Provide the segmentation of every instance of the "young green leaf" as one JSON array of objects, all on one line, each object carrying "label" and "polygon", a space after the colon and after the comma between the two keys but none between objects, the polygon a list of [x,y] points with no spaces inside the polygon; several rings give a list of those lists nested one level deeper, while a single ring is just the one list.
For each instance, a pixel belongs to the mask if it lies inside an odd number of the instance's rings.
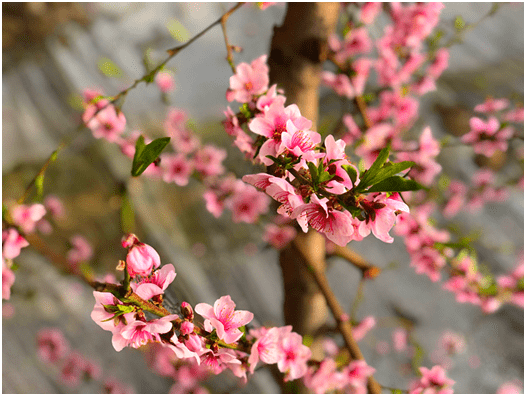
[{"label": "young green leaf", "polygon": [[113,77],[122,78],[124,75],[123,71],[111,60],[107,58],[102,58],[98,61],[98,65],[97,63],[99,69],[105,76],[109,77]]},{"label": "young green leaf", "polygon": [[358,186],[359,189],[362,189],[372,184],[369,182],[375,177],[378,172],[383,166],[389,156],[389,146],[380,151],[377,158],[371,166],[365,173],[361,174],[361,180]]},{"label": "young green leaf", "polygon": [[314,163],[310,162],[307,163],[307,164],[309,168],[312,180],[314,185],[317,185],[318,183],[318,170]]},{"label": "young green leaf", "polygon": [[144,138],[141,134],[136,143],[136,149],[132,165],[132,170],[131,172],[132,176],[136,177],[142,174],[148,167],[152,163],[157,159],[160,154],[170,141],[170,138],[168,137],[159,138],[154,140],[146,146],[144,142]]},{"label": "young green leaf", "polygon": [[388,162],[388,163],[384,165],[372,179],[368,181],[368,185],[373,185],[378,183],[414,165],[414,162],[410,161],[404,161],[399,163],[392,163]]},{"label": "young green leaf", "polygon": [[357,172],[355,168],[353,166],[349,165],[342,165],[342,168],[346,171],[350,178],[354,186],[355,182],[356,184],[357,176]]},{"label": "young green leaf", "polygon": [[392,176],[385,179],[380,182],[375,184],[369,188],[366,192],[370,193],[375,192],[392,192],[413,191],[418,190],[423,188],[423,186],[413,180],[404,179],[403,177],[399,176]]}]

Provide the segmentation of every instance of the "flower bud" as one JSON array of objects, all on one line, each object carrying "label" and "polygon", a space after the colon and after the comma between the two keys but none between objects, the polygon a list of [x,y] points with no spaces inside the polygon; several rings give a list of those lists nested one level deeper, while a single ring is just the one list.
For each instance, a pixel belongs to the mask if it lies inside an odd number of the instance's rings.
[{"label": "flower bud", "polygon": [[137,275],[146,276],[150,275],[152,269],[160,267],[160,257],[153,247],[143,243],[138,242],[132,246],[127,255],[126,260],[129,274],[132,278]]},{"label": "flower bud", "polygon": [[194,327],[193,323],[187,321],[183,321],[180,326],[180,331],[182,335],[185,335],[193,333]]},{"label": "flower bud", "polygon": [[181,305],[181,311],[184,317],[189,321],[193,321],[194,317],[194,313],[192,308],[190,304],[187,302],[182,302]]},{"label": "flower bud", "polygon": [[129,248],[138,243],[139,243],[139,240],[135,234],[129,233],[124,236],[121,241],[121,245],[125,248]]},{"label": "flower bud", "polygon": [[185,342],[186,347],[192,352],[197,352],[201,351],[202,347],[202,341],[200,337],[198,335],[194,334],[190,334]]}]

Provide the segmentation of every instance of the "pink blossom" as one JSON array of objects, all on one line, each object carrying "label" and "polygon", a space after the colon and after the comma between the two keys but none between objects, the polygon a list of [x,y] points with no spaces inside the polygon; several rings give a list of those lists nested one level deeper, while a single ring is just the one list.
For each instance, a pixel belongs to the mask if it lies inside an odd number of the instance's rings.
[{"label": "pink blossom", "polygon": [[305,386],[317,394],[323,394],[337,389],[342,387],[341,376],[336,370],[337,370],[336,362],[331,359],[324,359],[317,369],[311,368],[309,369],[303,379]]},{"label": "pink blossom", "polygon": [[279,347],[279,343],[281,335],[281,330],[275,327],[265,331],[265,333],[257,338],[256,342],[252,345],[251,352],[248,362],[250,365],[249,373],[253,373],[259,360],[267,364],[276,364],[281,357],[281,351]]},{"label": "pink blossom", "polygon": [[227,154],[224,149],[220,149],[210,145],[205,145],[196,152],[195,157],[195,168],[203,177],[216,176],[221,174],[225,171],[221,163],[226,158]]},{"label": "pink blossom", "polygon": [[512,380],[514,381],[509,381],[504,383],[500,386],[496,392],[498,394],[522,394],[523,392],[522,388],[523,388],[522,382],[519,380]]},{"label": "pink blossom", "polygon": [[189,179],[194,169],[194,162],[188,159],[184,153],[177,154],[167,154],[162,157],[161,166],[163,170],[163,180],[168,183],[173,182],[180,186],[185,186],[189,183]]},{"label": "pink blossom", "polygon": [[19,255],[22,248],[29,246],[29,244],[25,238],[21,236],[15,228],[9,228],[2,231],[2,256],[7,259],[14,259]]},{"label": "pink blossom", "polygon": [[239,121],[237,117],[229,106],[228,106],[226,111],[224,111],[226,118],[222,123],[224,127],[226,132],[231,136],[236,136],[243,131],[239,124]]},{"label": "pink blossom", "polygon": [[145,276],[149,276],[152,270],[160,266],[160,257],[154,248],[146,244],[139,242],[137,242],[130,248],[126,257],[127,268],[129,274],[133,279],[136,275]]},{"label": "pink blossom", "polygon": [[180,333],[183,335],[191,334],[193,332],[194,328],[194,324],[188,321],[183,321],[181,324],[180,329]]},{"label": "pink blossom", "polygon": [[392,334],[393,344],[394,349],[399,352],[406,350],[408,346],[407,341],[408,343],[408,334],[406,329],[399,327],[394,330]]},{"label": "pink blossom", "polygon": [[308,368],[307,363],[311,356],[311,352],[309,348],[302,344],[302,336],[292,331],[291,333],[289,328],[281,328],[281,341],[279,346],[281,351],[280,359],[278,360],[277,365],[280,372],[285,373],[284,381],[289,381],[303,377],[307,372]]},{"label": "pink blossom", "polygon": [[334,90],[338,95],[347,97],[349,99],[353,98],[357,95],[354,89],[348,76],[341,73],[337,74],[327,71],[323,71],[321,74],[321,79],[322,83],[328,86]]},{"label": "pink blossom", "polygon": [[361,8],[360,19],[361,22],[367,25],[373,23],[379,13],[381,12],[382,8],[382,3],[380,2],[368,2],[363,4]]},{"label": "pink blossom", "polygon": [[294,239],[296,235],[296,231],[294,227],[288,226],[278,226],[274,224],[270,224],[265,225],[265,233],[262,239],[277,249],[280,250],[287,246],[290,241]]},{"label": "pink blossom", "polygon": [[65,210],[62,201],[57,196],[53,195],[48,195],[44,200],[44,205],[48,212],[56,219],[60,219],[64,218],[65,214]]},{"label": "pink blossom", "polygon": [[437,365],[430,369],[424,367],[420,367],[420,371],[423,376],[418,380],[413,382],[410,386],[409,393],[413,394],[418,393],[453,393],[453,391],[450,387],[456,382],[446,377],[445,371],[443,367]]},{"label": "pink blossom", "polygon": [[320,199],[314,194],[312,194],[310,203],[298,206],[292,213],[291,217],[296,218],[301,215],[305,214],[308,222],[312,228],[325,235],[330,240],[340,246],[344,246],[353,239],[354,230],[352,226],[352,217],[350,213],[346,211],[339,211],[329,206],[327,198]]},{"label": "pink blossom", "polygon": [[353,327],[353,335],[356,341],[359,341],[364,338],[367,333],[373,328],[376,326],[376,319],[372,316],[367,316],[357,325]]},{"label": "pink blossom", "polygon": [[455,333],[451,331],[445,331],[441,336],[439,342],[442,349],[449,355],[454,355],[459,354],[464,352],[466,348],[465,341],[464,337],[460,334]]},{"label": "pink blossom", "polygon": [[81,235],[74,235],[70,240],[72,247],[67,254],[67,259],[69,263],[74,265],[85,261],[89,261],[93,255],[93,250],[90,243]]},{"label": "pink blossom", "polygon": [[[222,348],[216,353],[210,350],[203,350],[204,352],[200,357],[203,364],[207,366],[216,375],[228,368],[232,370],[234,374],[240,374],[240,372],[234,369],[236,366],[239,367],[241,366],[241,362],[235,355],[233,351],[226,349]],[[246,379],[246,373],[245,376]]]},{"label": "pink blossom", "polygon": [[372,367],[368,365],[364,360],[353,360],[349,365],[344,368],[342,372],[343,389],[344,393],[367,393],[367,381],[369,376],[373,375],[376,370]]},{"label": "pink blossom", "polygon": [[481,113],[493,113],[505,109],[510,106],[510,102],[507,98],[497,99],[490,98],[485,99],[487,100],[482,104],[475,106],[474,111]]},{"label": "pink blossom", "polygon": [[152,275],[143,278],[138,281],[132,281],[131,286],[133,291],[146,301],[157,295],[163,294],[167,287],[172,283],[176,276],[175,270],[173,264],[166,264],[161,269],[154,271]]},{"label": "pink blossom", "polygon": [[104,379],[102,386],[103,388],[103,392],[109,394],[132,394],[136,393],[134,389],[131,385],[125,384],[112,377]]},{"label": "pink blossom", "polygon": [[[173,351],[178,359],[195,359],[195,363],[200,364],[201,360],[199,354],[194,351],[196,350],[200,352],[200,353],[204,350],[202,342],[199,337],[196,342],[193,336],[197,336],[194,334],[190,335],[189,338],[190,342],[186,341],[185,343],[179,341],[177,334],[174,334],[170,340],[170,343],[163,344]],[[193,350],[189,349],[186,344],[193,345]]]},{"label": "pink blossom", "polygon": [[362,134],[361,130],[359,128],[353,118],[350,114],[345,114],[342,119],[343,122],[347,129],[347,133],[343,137],[344,142],[349,145],[361,138]]},{"label": "pink blossom", "polygon": [[342,49],[336,53],[335,59],[339,62],[344,62],[348,59],[358,54],[367,53],[371,50],[372,44],[370,40],[366,27],[356,28],[350,30],[346,35],[342,43]]},{"label": "pink blossom", "polygon": [[[277,106],[284,106],[286,100],[285,96],[278,94],[277,84],[273,84],[269,89],[267,93],[259,97],[257,101],[256,106],[260,111],[264,111],[268,109],[272,104],[277,104]],[[280,93],[282,93],[281,91],[280,89]]]},{"label": "pink blossom", "polygon": [[66,356],[69,351],[69,344],[65,338],[61,330],[57,328],[44,328],[39,331],[37,335],[37,351],[40,359],[47,363],[57,363]]},{"label": "pink blossom", "polygon": [[470,120],[471,131],[461,137],[461,141],[464,143],[472,144],[475,153],[484,155],[490,158],[496,150],[506,151],[508,146],[507,140],[510,139],[513,134],[513,129],[509,127],[500,130],[500,122],[494,117],[490,117],[488,121],[486,122],[476,117],[472,117]]},{"label": "pink blossom", "polygon": [[134,348],[138,348],[152,341],[160,341],[159,334],[163,334],[169,332],[173,327],[171,320],[177,319],[178,315],[169,315],[159,319],[146,322],[139,320],[132,321],[120,329],[121,338],[114,345],[115,351],[121,351],[124,347],[129,346]]},{"label": "pink blossom", "polygon": [[447,69],[449,61],[449,56],[450,56],[448,48],[441,48],[435,52],[435,58],[432,64],[428,67],[427,71],[427,75],[428,75],[435,80],[438,79],[445,69]]},{"label": "pink blossom", "polygon": [[83,376],[86,362],[84,356],[77,352],[73,352],[69,354],[64,363],[61,370],[60,377],[61,382],[70,387],[74,387],[79,385]]},{"label": "pink blossom", "polygon": [[31,233],[35,230],[36,224],[46,213],[45,205],[39,204],[27,205],[21,204],[23,205],[16,205],[10,212],[13,222],[20,227],[21,230],[25,233]]},{"label": "pink blossom", "polygon": [[254,315],[248,311],[234,311],[235,304],[229,295],[222,297],[215,302],[213,307],[205,303],[196,304],[195,311],[205,318],[205,329],[210,332],[214,327],[219,338],[229,344],[237,341],[244,334],[238,329],[251,321]]},{"label": "pink blossom", "polygon": [[504,120],[509,122],[518,123],[523,123],[524,121],[524,108],[522,107],[518,107],[504,114]]},{"label": "pink blossom", "polygon": [[254,187],[242,183],[237,185],[232,196],[225,204],[232,212],[232,220],[236,223],[240,222],[255,223],[260,215],[267,212],[270,201],[266,195],[256,190]]},{"label": "pink blossom", "polygon": [[236,75],[230,77],[230,87],[227,92],[226,97],[229,102],[235,100],[241,103],[247,103],[251,101],[254,96],[262,94],[268,89],[269,80],[268,73],[269,70],[266,64],[267,55],[263,55],[253,61],[249,65],[243,62],[236,66]]},{"label": "pink blossom", "polygon": [[126,119],[123,113],[119,111],[119,113],[113,105],[107,105],[106,107],[100,110],[94,115],[89,113],[90,106],[83,115],[83,120],[88,128],[92,131],[94,137],[98,139],[103,138],[111,142],[117,142],[119,139],[126,126]]},{"label": "pink blossom", "polygon": [[175,89],[175,82],[172,74],[168,72],[158,72],[155,78],[155,81],[157,85],[161,92],[165,93],[169,93]]}]

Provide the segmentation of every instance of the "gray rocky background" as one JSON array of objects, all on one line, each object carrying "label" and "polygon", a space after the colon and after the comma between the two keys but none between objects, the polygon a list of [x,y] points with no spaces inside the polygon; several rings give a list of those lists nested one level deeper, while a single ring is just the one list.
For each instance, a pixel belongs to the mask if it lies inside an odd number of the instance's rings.
[{"label": "gray rocky background", "polygon": [[[101,87],[112,95],[143,74],[142,58],[146,48],[151,48],[151,58],[158,61],[164,58],[164,50],[177,45],[165,26],[173,19],[179,20],[192,37],[223,13],[231,3],[87,3],[81,6],[78,19],[61,23],[54,33],[27,35],[23,48],[18,40],[7,46],[4,32],[2,138],[3,200],[16,199],[61,138],[72,132],[80,114],[70,106],[75,94],[87,87]],[[374,314],[380,324],[360,343],[367,361],[377,369],[376,377],[381,384],[406,389],[410,376],[400,376],[409,359],[393,352],[380,356],[375,350],[376,341],[390,341],[391,330],[397,325],[396,312],[416,319],[415,336],[426,352],[432,353],[441,333],[448,328],[466,336],[467,352],[455,359],[447,375],[456,381],[455,393],[494,393],[501,383],[524,376],[523,310],[511,306],[485,317],[476,306],[456,304],[454,296],[408,267],[409,258],[400,239],[390,246],[371,237],[351,246],[382,268],[393,267],[365,286],[364,301],[358,311],[358,318]],[[225,214],[218,221],[205,211],[197,182],[185,189],[141,178],[128,184],[137,217],[137,233],[161,252],[163,263],[173,262],[178,274],[171,291],[177,300],[211,303],[221,295],[230,294],[240,308],[253,311],[259,324],[282,325],[282,290],[276,252],[260,243],[260,231],[249,225],[234,225]],[[35,334],[44,326],[59,326],[73,347],[101,364],[105,372],[133,385],[138,393],[165,393],[172,383],[155,375],[146,366],[140,352],[129,349],[116,353],[110,346],[111,335],[92,322],[89,316],[94,303],[90,290],[71,278],[60,274],[41,257],[28,249],[21,254],[11,302],[16,314],[2,323],[2,391],[6,393],[98,393],[101,389],[91,382],[73,390],[58,383],[56,370],[41,363],[36,356]],[[451,125],[462,125],[463,110],[482,102],[486,94],[497,96],[515,94],[523,100],[524,4],[503,4],[498,13],[467,34],[464,43],[451,48],[450,66],[436,91],[427,95],[421,106],[422,125],[429,124],[437,137],[443,136]],[[130,163],[116,148],[94,138],[85,130],[47,171],[45,191],[63,197],[70,216],[57,227],[55,236],[47,239],[59,251],[64,251],[67,238],[73,233],[83,233],[95,246],[97,270],[101,273],[112,270],[124,252],[119,245],[119,185],[127,179]],[[226,62],[223,38],[219,25],[171,61],[168,66],[174,71],[177,88],[170,97],[171,105],[187,110],[204,142],[230,145],[218,122],[227,104],[224,95],[231,71]],[[489,204],[477,215],[463,213],[454,220],[463,231],[481,230],[480,259],[498,275],[515,266],[515,253],[523,247],[523,191],[515,191],[506,203]],[[277,5],[262,12],[248,5],[231,17],[228,24],[230,42],[243,47],[243,53],[234,55],[236,62],[249,61],[268,51],[273,25],[281,23],[286,7]],[[141,85],[129,94],[123,109],[130,125],[153,135],[161,129],[166,110],[156,87]],[[343,306],[350,310],[360,274],[343,261],[333,261],[328,276]],[[269,373],[261,369],[244,388],[226,374],[208,383],[212,392],[278,393]],[[457,148],[444,152],[440,161],[450,175],[467,181],[476,169],[470,149]],[[442,19],[449,29],[456,15],[462,15],[468,23],[477,20],[492,7],[487,3],[447,3]],[[107,79],[97,70],[97,60],[104,56],[110,58],[126,73],[123,79]],[[249,168],[235,155],[227,164],[240,175]],[[480,367],[471,369],[467,360],[474,355],[480,359]],[[40,24],[51,18],[37,6],[34,15],[43,14]],[[422,364],[431,368],[432,362],[426,357]]]}]

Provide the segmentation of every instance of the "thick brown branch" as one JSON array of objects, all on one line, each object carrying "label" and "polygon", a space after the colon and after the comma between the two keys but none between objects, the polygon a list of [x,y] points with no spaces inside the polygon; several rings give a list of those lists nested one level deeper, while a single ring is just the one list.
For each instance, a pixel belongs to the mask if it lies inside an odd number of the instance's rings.
[{"label": "thick brown branch", "polygon": [[[303,257],[307,264],[307,268],[314,279],[326,300],[327,303],[337,323],[337,327],[339,331],[343,336],[345,345],[353,359],[358,360],[364,360],[363,356],[352,334],[352,328],[345,313],[341,307],[329,284],[324,271],[320,271],[317,264],[308,254],[303,246],[295,241],[293,241],[294,246]],[[381,393],[381,387],[372,376],[368,378],[368,391],[371,393]]]}]

